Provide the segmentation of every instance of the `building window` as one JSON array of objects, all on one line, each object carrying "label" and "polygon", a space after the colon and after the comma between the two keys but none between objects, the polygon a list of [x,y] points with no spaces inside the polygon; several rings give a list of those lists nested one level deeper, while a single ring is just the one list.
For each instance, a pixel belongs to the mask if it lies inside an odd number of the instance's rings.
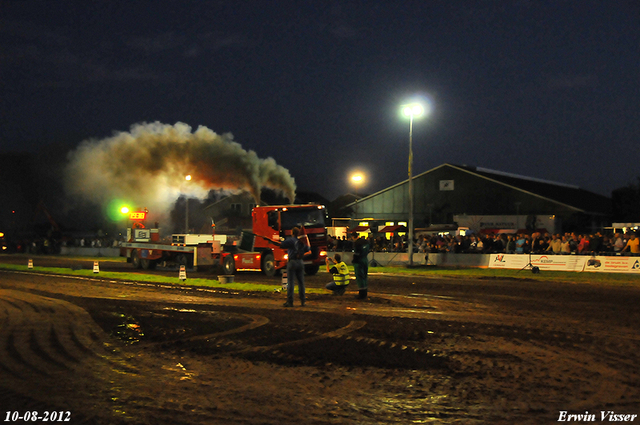
[{"label": "building window", "polygon": [[440,180],[439,183],[439,190],[442,191],[453,191],[454,189],[454,180]]},{"label": "building window", "polygon": [[240,203],[232,203],[231,206],[231,210],[235,212],[240,213],[242,212],[242,208]]}]

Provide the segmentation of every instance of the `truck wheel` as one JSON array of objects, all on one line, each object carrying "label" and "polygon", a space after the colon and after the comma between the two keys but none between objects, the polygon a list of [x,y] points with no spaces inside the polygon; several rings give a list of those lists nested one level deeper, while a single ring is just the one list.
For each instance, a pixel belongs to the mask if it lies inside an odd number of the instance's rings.
[{"label": "truck wheel", "polygon": [[141,260],[138,255],[138,251],[136,250],[132,250],[130,255],[131,261],[132,264],[135,269],[139,269],[142,267]]},{"label": "truck wheel", "polygon": [[234,274],[236,269],[235,266],[235,261],[232,255],[229,255],[224,258],[223,263],[223,273],[226,275],[232,275]]},{"label": "truck wheel", "polygon": [[319,270],[319,265],[308,265],[310,266],[305,266],[305,271],[307,275],[316,275]]},{"label": "truck wheel", "polygon": [[274,256],[270,251],[262,256],[261,267],[262,271],[266,276],[271,277],[275,275],[276,270],[275,269],[275,265]]},{"label": "truck wheel", "polygon": [[141,263],[141,267],[146,270],[153,270],[156,268],[157,262],[154,260],[145,259],[141,259],[140,261]]}]

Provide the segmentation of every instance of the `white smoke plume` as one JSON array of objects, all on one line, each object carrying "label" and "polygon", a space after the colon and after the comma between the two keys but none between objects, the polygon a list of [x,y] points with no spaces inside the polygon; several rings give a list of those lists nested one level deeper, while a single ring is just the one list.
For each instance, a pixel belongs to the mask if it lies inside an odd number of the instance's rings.
[{"label": "white smoke plume", "polygon": [[[181,122],[171,125],[156,122],[133,125],[129,132],[120,132],[101,140],[87,140],[68,155],[69,162],[66,168],[66,190],[70,194],[105,206],[114,199],[127,199],[139,207],[145,207],[159,215],[166,215],[181,194],[202,199],[206,197],[210,190],[221,189],[233,193],[248,191],[259,204],[261,187],[267,187],[280,192],[293,203],[296,187],[294,180],[285,168],[277,164],[273,158],[260,159],[254,151],[247,151],[228,134],[219,135],[202,125],[193,133],[190,126]],[[185,180],[186,175],[192,175],[190,182]]]}]

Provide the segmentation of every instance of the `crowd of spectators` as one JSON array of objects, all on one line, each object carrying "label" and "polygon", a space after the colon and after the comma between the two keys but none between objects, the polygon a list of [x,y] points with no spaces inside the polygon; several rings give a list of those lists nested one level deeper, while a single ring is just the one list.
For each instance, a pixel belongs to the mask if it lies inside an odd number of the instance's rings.
[{"label": "crowd of spectators", "polygon": [[[640,255],[639,239],[634,232],[626,233],[604,234],[600,232],[592,234],[582,234],[573,232],[562,234],[537,233],[527,234],[490,234],[452,235],[420,235],[414,241],[414,251],[420,253],[466,253],[549,254],[614,255]],[[395,234],[390,240],[384,236],[368,237],[374,252],[406,252],[408,246],[406,237]],[[347,252],[352,250],[351,241],[344,237],[329,237],[329,251]]]},{"label": "crowd of spectators", "polygon": [[65,238],[57,239],[50,237],[38,237],[34,238],[24,239],[14,243],[8,243],[6,251],[9,253],[27,253],[39,255],[44,254],[59,254],[62,247],[86,247],[91,248],[114,247],[118,247],[118,240],[111,237],[95,237]]}]

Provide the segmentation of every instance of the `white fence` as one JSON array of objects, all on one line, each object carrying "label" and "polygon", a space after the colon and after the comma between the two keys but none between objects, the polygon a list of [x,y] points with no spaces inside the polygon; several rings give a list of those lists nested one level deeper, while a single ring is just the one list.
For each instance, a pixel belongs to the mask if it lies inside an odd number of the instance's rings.
[{"label": "white fence", "polygon": [[[611,273],[627,273],[640,274],[640,256],[606,256],[534,254],[530,256],[525,254],[471,254],[431,253],[427,255],[415,252],[413,259],[415,265],[430,265],[442,267],[473,267],[499,269],[522,269],[530,263],[532,267],[537,267],[542,271],[606,272]],[[119,248],[62,247],[61,255],[119,257]],[[391,253],[371,252],[368,258],[382,266],[405,266],[409,263],[408,252]],[[343,259],[347,264],[351,264],[352,252],[341,253]],[[335,253],[329,253],[330,257]]]},{"label": "white fence", "polygon": [[[640,256],[606,256],[535,254],[530,255],[522,254],[463,254],[441,253],[420,254],[416,253],[413,257],[414,265],[430,265],[442,267],[471,267],[505,269],[523,269],[531,263],[531,267],[537,267],[542,271],[604,272],[611,273],[627,273],[640,274]],[[393,265],[398,266],[407,265],[409,260],[407,253],[377,253],[369,253],[369,261],[373,260],[381,266]],[[342,254],[343,262],[351,263],[352,253],[347,252]]]}]

